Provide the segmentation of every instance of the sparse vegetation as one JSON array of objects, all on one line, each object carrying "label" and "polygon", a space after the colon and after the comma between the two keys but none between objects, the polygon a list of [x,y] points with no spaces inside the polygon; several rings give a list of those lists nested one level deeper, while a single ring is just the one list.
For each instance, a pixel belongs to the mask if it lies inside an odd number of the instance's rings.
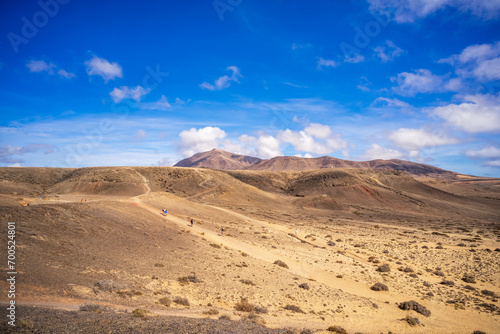
[{"label": "sparse vegetation", "polygon": [[427,317],[430,316],[431,312],[426,308],[422,305],[415,301],[411,300],[412,301],[408,301],[401,303],[400,303],[398,307],[403,310],[413,310]]},{"label": "sparse vegetation", "polygon": [[241,298],[241,300],[235,305],[235,309],[242,312],[250,312],[254,310],[255,306],[252,304],[248,302],[247,298]]},{"label": "sparse vegetation", "polygon": [[299,285],[299,288],[306,289],[304,290],[309,290],[310,288],[308,284],[309,283],[303,283]]},{"label": "sparse vegetation", "polygon": [[257,305],[257,306],[254,307],[254,311],[257,313],[263,314],[267,314],[268,313],[268,309],[266,307]]},{"label": "sparse vegetation", "polygon": [[327,331],[333,332],[339,334],[347,334],[347,331],[343,328],[339,326],[335,325],[337,326],[332,326],[328,327]]},{"label": "sparse vegetation", "polygon": [[159,298],[159,303],[164,306],[169,307],[170,307],[170,306],[172,302],[172,300],[168,297],[164,297],[160,299]]},{"label": "sparse vegetation", "polygon": [[138,309],[134,309],[131,313],[132,316],[135,317],[140,318],[144,320],[147,320],[147,316],[149,312],[145,309],[137,308]]},{"label": "sparse vegetation", "polygon": [[94,285],[97,289],[102,291],[113,292],[119,290],[126,289],[127,285],[126,284],[122,284],[115,282],[112,280],[98,280]]},{"label": "sparse vegetation", "polygon": [[110,312],[111,310],[109,306],[91,303],[85,303],[87,304],[80,305],[79,308],[80,311],[93,312],[103,313],[104,312]]},{"label": "sparse vegetation", "polygon": [[280,260],[276,260],[274,263],[274,264],[287,269],[289,268],[287,264],[284,262]]},{"label": "sparse vegetation", "polygon": [[389,264],[382,264],[384,265],[380,265],[377,269],[378,272],[390,272],[390,268]]},{"label": "sparse vegetation", "polygon": [[291,305],[289,304],[284,307],[285,310],[289,310],[296,313],[305,313],[301,308],[295,305]]},{"label": "sparse vegetation", "polygon": [[252,281],[247,279],[241,279],[240,281],[241,283],[253,286],[257,285]]},{"label": "sparse vegetation", "polygon": [[213,248],[220,249],[222,246],[220,244],[212,243],[210,243],[210,246],[215,247]]},{"label": "sparse vegetation", "polygon": [[410,315],[407,315],[403,320],[407,322],[411,327],[416,326],[420,324],[420,322],[418,318],[411,317]]},{"label": "sparse vegetation", "polygon": [[188,299],[184,297],[176,296],[173,300],[173,302],[179,305],[188,306],[190,306],[189,300]]},{"label": "sparse vegetation", "polygon": [[209,309],[211,310],[203,311],[203,314],[210,315],[215,315],[219,314],[219,311],[216,309]]},{"label": "sparse vegetation", "polygon": [[388,287],[385,284],[381,283],[375,283],[374,285],[370,287],[371,290],[376,291],[389,291]]}]

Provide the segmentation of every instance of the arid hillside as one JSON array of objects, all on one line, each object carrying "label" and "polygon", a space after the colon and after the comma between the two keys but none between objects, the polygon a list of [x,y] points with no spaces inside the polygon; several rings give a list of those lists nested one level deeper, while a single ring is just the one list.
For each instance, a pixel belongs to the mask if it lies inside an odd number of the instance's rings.
[{"label": "arid hillside", "polygon": [[291,172],[308,171],[320,169],[336,169],[343,168],[358,169],[381,170],[403,171],[414,176],[429,176],[434,178],[449,179],[456,179],[459,174],[432,166],[424,164],[395,159],[389,160],[353,161],[340,159],[326,156],[315,158],[305,158],[290,156],[280,156],[269,159],[262,159],[230,153],[217,149],[196,154],[177,163],[174,167],[188,167],[205,168],[225,170],[249,170],[279,172]]},{"label": "arid hillside", "polygon": [[[492,333],[498,332],[500,321],[500,180],[462,176],[452,180],[426,176],[417,179],[404,171],[349,168],[333,168],[288,172],[168,167],[102,167],[75,169],[27,168],[0,168],[0,210],[4,232],[7,222],[16,222],[17,268],[17,303],[37,307],[18,309],[19,332],[95,332],[98,321],[109,331],[123,331],[133,326],[139,332],[166,330],[167,325],[181,333],[189,333],[195,326],[202,333],[231,332],[265,333],[268,326],[278,333],[329,333],[344,330],[348,333],[471,333],[476,330]],[[4,279],[0,285],[5,292],[8,284]],[[2,233],[2,244],[6,245],[6,233]],[[8,329],[5,321],[0,328]]]}]

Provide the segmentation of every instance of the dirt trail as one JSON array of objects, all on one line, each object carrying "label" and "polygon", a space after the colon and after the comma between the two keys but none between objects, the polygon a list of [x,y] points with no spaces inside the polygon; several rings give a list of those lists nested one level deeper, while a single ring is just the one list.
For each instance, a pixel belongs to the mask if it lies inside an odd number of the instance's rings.
[{"label": "dirt trail", "polygon": [[[265,262],[272,263],[277,260],[285,262],[289,267],[289,271],[300,276],[313,279],[327,286],[355,295],[362,295],[380,302],[396,302],[401,300],[401,298],[410,298],[410,295],[405,297],[388,292],[381,293],[370,290],[366,285],[344,279],[337,278],[335,274],[327,272],[307,263],[297,261],[289,257],[281,255],[274,251],[240,240],[235,239],[234,237],[222,236],[218,233],[198,225],[192,226],[192,231],[199,234],[203,233],[203,237],[211,242],[219,244],[238,251],[247,253],[250,256]],[[168,214],[162,218],[183,228],[187,228],[188,224],[187,220]],[[159,210],[152,207],[140,201],[135,202],[141,207],[156,214],[160,214]],[[240,214],[236,214],[241,218],[256,222],[262,225],[267,225],[267,224]],[[289,229],[284,227],[273,224],[275,229],[287,233]]]}]

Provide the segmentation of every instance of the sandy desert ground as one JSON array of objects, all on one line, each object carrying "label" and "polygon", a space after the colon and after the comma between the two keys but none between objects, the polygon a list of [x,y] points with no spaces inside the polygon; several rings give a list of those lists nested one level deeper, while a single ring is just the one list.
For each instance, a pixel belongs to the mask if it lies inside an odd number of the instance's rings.
[{"label": "sandy desert ground", "polygon": [[[17,332],[74,332],[75,327],[88,332],[100,332],[96,324],[103,323],[102,332],[144,332],[189,333],[196,327],[198,333],[333,333],[449,333],[500,333],[500,180],[463,176],[447,179],[424,177],[415,178],[403,172],[344,169],[331,169],[297,172],[226,171],[197,168],[156,167],[105,167],[76,169],[29,168],[0,168],[0,186],[1,246],[7,248],[7,222],[16,222],[16,262],[18,274],[16,283],[17,325],[14,330],[2,319],[2,329]],[[4,274],[8,272],[6,254],[1,261]],[[1,280],[2,291],[8,291],[7,279]],[[8,302],[7,294],[1,293],[0,302]]]}]

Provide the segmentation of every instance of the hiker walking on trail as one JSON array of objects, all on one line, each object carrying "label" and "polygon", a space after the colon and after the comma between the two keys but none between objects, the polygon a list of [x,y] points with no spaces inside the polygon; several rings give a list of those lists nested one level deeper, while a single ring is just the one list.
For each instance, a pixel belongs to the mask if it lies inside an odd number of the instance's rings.
[{"label": "hiker walking on trail", "polygon": [[194,223],[193,220],[192,218],[190,222],[191,226],[192,228]]},{"label": "hiker walking on trail", "polygon": [[221,228],[221,235],[224,236],[224,228]]}]

